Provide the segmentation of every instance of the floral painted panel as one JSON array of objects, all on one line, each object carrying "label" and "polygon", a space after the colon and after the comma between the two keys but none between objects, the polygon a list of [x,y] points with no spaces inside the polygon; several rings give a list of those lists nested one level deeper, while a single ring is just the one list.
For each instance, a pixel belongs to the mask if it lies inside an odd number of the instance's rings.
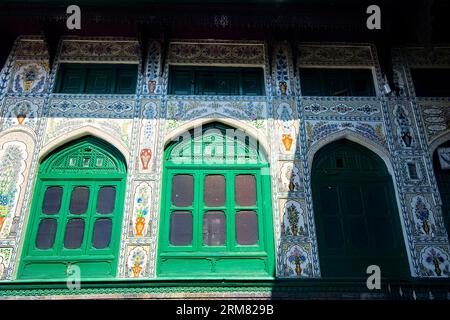
[{"label": "floral painted panel", "polygon": [[62,61],[94,61],[98,60],[105,61],[139,61],[140,57],[140,51],[138,41],[124,40],[123,41],[113,40],[93,39],[88,41],[75,39],[73,40],[67,39],[63,41],[59,58]]},{"label": "floral painted panel", "polygon": [[42,62],[38,61],[34,62],[23,61],[19,61],[15,63],[12,79],[11,77],[10,91],[14,93],[42,93],[46,90],[49,70],[48,62]]}]

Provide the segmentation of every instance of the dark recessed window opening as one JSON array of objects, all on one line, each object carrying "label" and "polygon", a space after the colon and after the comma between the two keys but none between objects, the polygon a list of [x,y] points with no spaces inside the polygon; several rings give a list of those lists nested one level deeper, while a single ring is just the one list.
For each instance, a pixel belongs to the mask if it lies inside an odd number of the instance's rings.
[{"label": "dark recessed window opening", "polygon": [[411,73],[414,85],[416,96],[421,97],[450,97],[450,68],[445,69],[411,69]]},{"label": "dark recessed window opening", "polygon": [[90,94],[134,94],[136,91],[136,87],[138,68],[136,64],[60,64],[55,89],[55,93]]},{"label": "dark recessed window opening", "polygon": [[299,72],[301,84],[302,96],[376,96],[372,72],[370,69],[342,69],[320,68],[300,68]]},{"label": "dark recessed window opening", "polygon": [[169,72],[169,94],[178,95],[242,95],[255,96],[264,95],[264,76],[262,68],[236,68],[214,67],[187,67],[171,66]]}]

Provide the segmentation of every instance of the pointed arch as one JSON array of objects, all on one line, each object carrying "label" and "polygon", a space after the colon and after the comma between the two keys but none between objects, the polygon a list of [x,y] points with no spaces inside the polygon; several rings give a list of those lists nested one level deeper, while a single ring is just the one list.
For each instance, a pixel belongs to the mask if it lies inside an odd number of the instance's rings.
[{"label": "pointed arch", "polygon": [[330,135],[314,144],[308,151],[307,155],[308,163],[308,167],[312,168],[314,157],[317,152],[325,146],[329,144],[342,139],[346,139],[350,141],[354,142],[363,146],[370,150],[379,156],[384,162],[391,176],[394,176],[394,171],[391,160],[391,157],[388,150],[380,145],[366,138],[360,134],[348,129],[346,129],[330,134]]},{"label": "pointed arch", "polygon": [[262,148],[266,156],[270,158],[270,149],[267,137],[258,130],[244,122],[233,119],[227,118],[201,118],[189,122],[182,125],[178,127],[166,134],[164,138],[164,148],[166,148],[168,144],[174,141],[178,141],[178,139],[182,134],[198,127],[204,126],[208,125],[212,123],[220,123],[229,126],[233,128],[239,129],[249,134],[252,138],[256,139]]},{"label": "pointed arch", "polygon": [[430,143],[428,148],[430,153],[431,157],[433,157],[434,153],[438,147],[450,140],[450,132],[447,132],[443,134],[434,139],[433,142]]},{"label": "pointed arch", "polygon": [[53,140],[46,145],[42,148],[39,154],[39,160],[40,162],[44,159],[55,150],[60,147],[80,138],[87,136],[93,136],[115,147],[121,154],[124,158],[126,162],[126,166],[129,167],[130,160],[131,158],[129,150],[122,142],[113,136],[102,130],[98,128],[89,125],[78,129],[74,130],[67,134],[63,136],[57,138]]}]

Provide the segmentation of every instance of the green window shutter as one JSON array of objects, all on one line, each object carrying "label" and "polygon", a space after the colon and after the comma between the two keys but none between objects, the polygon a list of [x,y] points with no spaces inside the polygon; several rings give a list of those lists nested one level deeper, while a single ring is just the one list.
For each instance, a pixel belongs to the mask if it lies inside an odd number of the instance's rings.
[{"label": "green window shutter", "polygon": [[[266,158],[259,149],[259,145],[255,147],[237,140],[229,141],[225,134],[226,130],[231,128],[218,124],[212,124],[204,128],[203,135],[190,140],[174,143],[168,146],[165,152],[162,207],[157,270],[158,276],[167,278],[194,277],[214,278],[233,277],[245,278],[273,276],[274,260],[270,182],[269,176],[261,175],[261,169],[268,167]],[[192,154],[192,143],[201,144],[202,156]],[[233,155],[231,147],[241,150],[239,162]]]},{"label": "green window shutter", "polygon": [[137,68],[126,68],[128,69],[119,68],[117,71],[116,82],[115,93],[120,94],[134,94],[136,90],[136,80]]},{"label": "green window shutter", "polygon": [[18,274],[19,279],[65,279],[69,265],[76,265],[80,268],[83,278],[110,278],[115,276],[121,225],[126,174],[125,161],[118,151],[105,143],[91,137],[87,137],[60,148],[41,163],[34,193],[31,214],[27,229],[23,252]]},{"label": "green window shutter", "polygon": [[59,70],[55,92],[59,93],[88,94],[133,94],[136,92],[137,76],[137,65],[107,64],[77,64],[61,64]]},{"label": "green window shutter", "polygon": [[78,93],[82,92],[83,88],[83,84],[85,75],[85,70],[82,68],[73,67],[69,67],[65,68],[62,66],[63,70],[61,72],[60,81],[59,92],[64,93]]},{"label": "green window shutter", "polygon": [[395,201],[392,180],[382,160],[372,152],[352,142],[341,140],[324,147],[315,155],[312,172],[313,203],[316,226],[322,277],[367,278],[366,271],[368,265],[379,265],[384,277],[394,279],[409,277],[408,265],[397,206]]},{"label": "green window shutter", "polygon": [[299,72],[302,95],[307,96],[375,96],[375,91],[372,73],[371,69],[349,69],[315,68],[309,67],[311,68],[300,68]]},{"label": "green window shutter", "polygon": [[88,68],[87,71],[86,84],[86,88],[85,93],[96,94],[107,94],[112,93],[112,86],[113,82],[114,70],[113,69],[99,68]]},{"label": "green window shutter", "polygon": [[169,72],[169,94],[188,95],[194,94],[197,95],[263,95],[264,89],[264,75],[262,69],[252,68],[235,68],[213,67],[187,67],[171,66]]},{"label": "green window shutter", "polygon": [[194,79],[193,78],[193,73],[189,71],[184,71],[178,70],[180,71],[173,71],[171,74],[171,85],[170,94],[183,95],[189,95],[193,94],[192,89]]}]

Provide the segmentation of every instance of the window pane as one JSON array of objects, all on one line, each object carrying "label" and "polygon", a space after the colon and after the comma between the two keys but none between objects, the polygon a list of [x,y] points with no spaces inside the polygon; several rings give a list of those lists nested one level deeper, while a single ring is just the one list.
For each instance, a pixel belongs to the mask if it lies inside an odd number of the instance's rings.
[{"label": "window pane", "polygon": [[56,231],[57,229],[57,221],[54,219],[42,219],[39,225],[35,244],[37,249],[48,249],[52,247],[54,243]]},{"label": "window pane", "polygon": [[174,175],[172,182],[172,203],[176,206],[183,207],[192,205],[193,198],[194,186],[193,176],[189,175]]},{"label": "window pane", "polygon": [[62,187],[48,187],[45,192],[45,193],[42,206],[42,212],[45,214],[55,214],[59,212],[61,204],[63,189]]},{"label": "window pane", "polygon": [[209,211],[204,214],[203,221],[203,244],[210,246],[214,246],[225,245],[226,239],[226,220],[224,212],[220,211]]},{"label": "window pane", "polygon": [[223,206],[225,202],[225,180],[224,176],[220,175],[209,175],[205,177],[204,186],[204,201],[206,206],[212,207]]},{"label": "window pane", "polygon": [[80,248],[83,241],[85,223],[83,219],[73,219],[69,220],[66,226],[66,230],[64,242],[64,247],[68,249],[75,249]]},{"label": "window pane", "polygon": [[115,187],[109,186],[104,186],[106,187],[101,187],[98,193],[97,205],[97,209],[96,211],[101,214],[109,214],[113,212],[114,211],[115,203],[116,191]]},{"label": "window pane", "polygon": [[70,207],[70,213],[75,214],[82,214],[86,212],[88,207],[89,199],[90,192],[88,187],[75,187],[72,192],[71,196]]},{"label": "window pane", "polygon": [[254,175],[237,175],[235,178],[235,199],[237,204],[241,206],[251,206],[256,204],[256,181]]},{"label": "window pane", "polygon": [[192,243],[193,227],[193,219],[192,214],[188,211],[180,211],[171,213],[170,228],[170,244],[178,246],[189,245]]},{"label": "window pane", "polygon": [[112,225],[112,221],[109,219],[97,219],[94,225],[94,228],[92,244],[94,248],[101,249],[108,247],[111,239]]},{"label": "window pane", "polygon": [[259,236],[258,233],[258,219],[255,211],[241,211],[236,213],[236,220],[235,218],[236,226],[236,240],[237,244],[242,245],[253,245],[257,244]]}]

